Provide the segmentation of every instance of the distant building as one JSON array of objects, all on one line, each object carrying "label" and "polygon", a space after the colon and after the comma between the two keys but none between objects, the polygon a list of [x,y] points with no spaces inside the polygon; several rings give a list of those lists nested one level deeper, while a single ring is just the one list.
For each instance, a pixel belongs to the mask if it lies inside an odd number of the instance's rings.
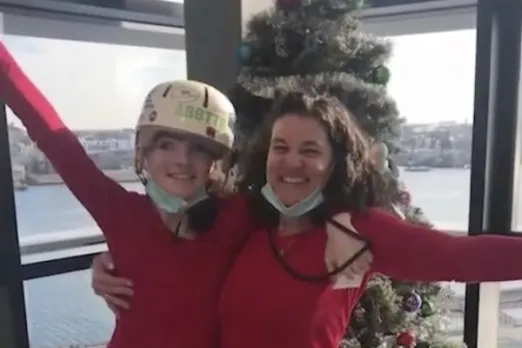
[{"label": "distant building", "polygon": [[97,134],[92,134],[90,135],[85,135],[79,136],[79,140],[82,145],[85,149],[88,154],[93,154],[116,151],[134,151],[134,135],[124,134],[124,136],[112,137],[101,137]]}]

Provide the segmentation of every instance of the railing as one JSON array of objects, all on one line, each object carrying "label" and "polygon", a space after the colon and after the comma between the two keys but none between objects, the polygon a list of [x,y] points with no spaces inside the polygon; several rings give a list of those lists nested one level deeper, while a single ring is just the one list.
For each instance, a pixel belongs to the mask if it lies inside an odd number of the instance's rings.
[{"label": "railing", "polygon": [[[50,260],[58,258],[70,258],[71,255],[86,254],[91,254],[106,250],[105,240],[99,229],[95,228],[88,228],[80,230],[57,232],[24,237],[20,239],[20,247],[23,263],[27,266],[31,267],[33,262],[35,266],[40,260]],[[522,308],[522,288],[501,289],[499,308],[501,311],[499,315],[499,319],[501,324],[505,330],[515,331],[520,329],[522,322],[520,318],[510,315],[510,309],[517,309]],[[465,299],[464,294],[455,294],[454,301],[450,309],[450,316],[460,323],[464,310]],[[457,325],[452,325],[445,330],[446,335],[460,337],[462,330],[461,324]],[[464,231],[453,230],[448,232],[453,235],[464,235]],[[87,345],[80,348],[89,347],[105,347],[102,345],[97,345],[91,346]]]},{"label": "railing", "polygon": [[34,255],[37,254],[62,251],[66,249],[73,249],[96,245],[101,245],[105,243],[104,238],[100,231],[94,228],[88,228],[86,229],[39,234],[20,238],[20,251],[22,256]]},{"label": "railing", "polygon": [[[55,252],[60,252],[66,250],[98,245],[103,245],[105,242],[104,238],[99,229],[95,228],[88,228],[84,229],[68,231],[64,231],[33,235],[20,238],[20,248],[22,256],[26,256],[44,253]],[[448,232],[453,235],[462,235],[467,232],[454,230]]]}]

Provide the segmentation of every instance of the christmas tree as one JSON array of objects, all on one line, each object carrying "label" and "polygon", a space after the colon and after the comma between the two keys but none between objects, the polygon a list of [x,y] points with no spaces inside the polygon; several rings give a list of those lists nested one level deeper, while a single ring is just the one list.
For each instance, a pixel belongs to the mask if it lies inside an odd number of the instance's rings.
[{"label": "christmas tree", "polygon": [[[357,15],[363,5],[362,0],[278,0],[272,9],[254,16],[248,23],[243,42],[238,48],[237,55],[241,66],[237,82],[230,94],[238,111],[237,130],[238,138],[237,147],[242,148],[266,114],[278,93],[297,90],[328,94],[337,97],[357,119],[370,138],[386,152],[383,158],[376,161],[385,161],[383,173],[388,179],[392,197],[385,208],[412,223],[430,225],[420,209],[411,205],[409,195],[400,182],[398,171],[394,168],[387,152],[397,151],[395,145],[402,121],[394,101],[386,89],[391,74],[386,66],[392,50],[391,43],[385,39],[369,35],[361,30]],[[342,346],[348,348],[375,348],[379,347],[430,348],[462,347],[444,342],[441,330],[449,297],[444,288],[437,284],[406,283],[383,277],[375,277],[368,285],[367,289],[354,313]]]}]

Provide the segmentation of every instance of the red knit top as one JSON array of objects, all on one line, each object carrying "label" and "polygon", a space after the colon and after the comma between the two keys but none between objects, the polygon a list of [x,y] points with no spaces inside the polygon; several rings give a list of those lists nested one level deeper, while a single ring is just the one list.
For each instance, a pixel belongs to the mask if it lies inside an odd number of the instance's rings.
[{"label": "red knit top", "polygon": [[127,191],[102,173],[91,160],[73,133],[65,126],[55,110],[41,93],[24,74],[1,43],[0,46],[0,96],[23,122],[31,138],[49,159],[70,190],[88,211],[100,227],[104,234],[120,276],[133,280],[134,294],[130,310],[120,312],[109,348],[212,348],[218,341],[217,307],[220,288],[242,241],[242,234],[248,230],[246,205],[238,196],[222,200],[215,227],[201,237],[194,240],[174,239],[160,218],[154,205],[147,196]]},{"label": "red knit top", "polygon": [[[399,279],[423,281],[504,281],[522,278],[522,267],[519,262],[522,251],[522,238],[493,236],[459,237],[421,227],[410,225],[382,211],[373,210],[353,217],[352,222],[357,231],[371,242],[374,259],[373,270],[365,277],[361,287],[333,290],[332,282],[308,283],[293,277],[277,262],[269,246],[268,231],[260,229],[255,231],[238,257],[223,287],[219,310],[221,328],[222,348],[337,348],[348,325],[351,313],[363,292],[370,273],[382,273]],[[327,236],[323,228],[317,228],[307,232],[291,236],[275,237],[276,244],[290,266],[301,273],[313,275],[326,273],[324,258],[324,248]]]}]

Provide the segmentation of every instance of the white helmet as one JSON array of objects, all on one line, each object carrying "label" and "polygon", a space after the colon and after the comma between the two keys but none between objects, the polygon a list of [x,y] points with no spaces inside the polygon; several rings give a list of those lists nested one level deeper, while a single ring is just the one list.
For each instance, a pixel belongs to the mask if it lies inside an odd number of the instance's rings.
[{"label": "white helmet", "polygon": [[148,145],[152,135],[162,130],[179,132],[196,136],[202,140],[220,156],[225,155],[231,148],[234,140],[233,127],[235,120],[235,110],[232,103],[222,92],[211,86],[197,81],[183,80],[162,83],[153,88],[147,95],[137,126],[135,167],[137,174],[141,175],[143,168],[143,148]]}]

